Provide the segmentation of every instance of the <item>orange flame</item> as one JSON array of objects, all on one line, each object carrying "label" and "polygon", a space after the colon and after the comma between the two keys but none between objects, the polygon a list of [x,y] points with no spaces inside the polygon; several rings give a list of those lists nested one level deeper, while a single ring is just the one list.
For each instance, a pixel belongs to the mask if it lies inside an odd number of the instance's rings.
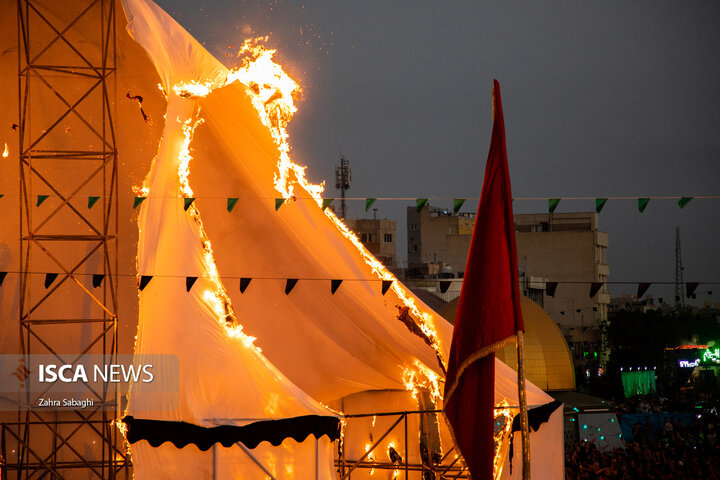
[{"label": "orange flame", "polygon": [[[241,66],[230,71],[223,85],[206,82],[202,83],[194,82],[177,84],[173,88],[174,93],[180,97],[192,99],[206,96],[216,88],[238,81],[249,87],[251,100],[263,124],[268,127],[278,148],[279,156],[274,182],[275,189],[286,199],[295,198],[294,191],[296,184],[322,207],[324,184],[314,185],[305,178],[305,168],[291,161],[287,127],[296,109],[295,98],[301,91],[300,86],[272,59],[277,50],[266,49],[262,44],[268,40],[268,36],[245,40],[237,56],[242,57]],[[323,211],[344,237],[354,245],[374,274],[380,279],[393,281],[391,289],[409,310],[419,327],[430,340],[438,358],[442,360],[442,351],[437,335],[432,315],[420,311],[414,300],[397,280],[366,248],[352,231],[329,208]],[[206,293],[219,318],[229,318],[231,322],[223,322],[231,336],[241,336],[249,346],[255,339],[245,335],[236,320],[227,294],[220,281],[209,241],[202,225],[197,209],[193,203],[189,210],[200,227],[204,251],[203,259],[215,289]],[[404,374],[406,388],[412,391],[414,396],[416,388],[427,388],[434,398],[440,397],[439,376],[416,360],[416,371],[405,370]],[[190,157],[189,146],[194,130],[203,121],[198,116],[195,121],[187,120],[182,127],[185,136],[179,173],[182,182],[181,193],[187,196],[193,195],[187,180]],[[147,196],[147,187],[135,191]]]},{"label": "orange flame", "polygon": [[[286,199],[293,197],[295,184],[310,195],[316,202],[318,206],[322,207],[324,184],[316,185],[309,182],[305,176],[305,168],[291,161],[287,126],[296,110],[294,98],[301,90],[297,83],[272,59],[277,50],[268,50],[261,44],[267,40],[267,37],[245,40],[239,54],[244,57],[240,67],[230,72],[226,84],[237,80],[248,86],[252,93],[251,98],[261,120],[270,130],[279,150],[278,171],[275,177],[274,187]],[[329,209],[325,209],[324,213],[335,225],[343,236],[354,245],[376,276],[383,280],[394,280],[391,288],[404,305],[408,307],[419,327],[431,341],[437,356],[442,359],[442,350],[437,336],[433,317],[426,312],[421,312],[414,300],[390,272],[366,248],[352,231]],[[425,367],[421,375],[412,375],[412,380],[419,380],[422,375],[426,378],[422,381],[424,388],[429,381],[433,393],[439,395],[438,379],[436,374]]]},{"label": "orange flame", "polygon": [[9,155],[9,151],[7,143],[5,143],[4,148],[3,155],[2,153],[3,158],[7,158]]},{"label": "orange flame", "polygon": [[514,417],[513,411],[507,401],[503,400],[498,404],[494,414],[496,423],[500,422],[501,427],[498,431],[494,433],[495,453],[493,461],[493,476],[495,480],[501,477],[506,456],[509,445],[509,437]]},{"label": "orange flame", "polygon": [[[227,335],[232,338],[239,338],[244,346],[260,351],[254,344],[255,338],[244,333],[242,327],[238,322],[233,309],[231,301],[224,286],[221,281],[218,269],[214,257],[214,253],[209,238],[206,232],[197,206],[193,203],[188,209],[191,218],[195,221],[199,231],[203,251],[202,256],[203,267],[212,287],[203,292],[203,298],[212,308],[218,321],[224,328]],[[184,136],[182,147],[179,155],[178,174],[180,185],[180,193],[186,197],[192,196],[193,192],[189,184],[189,168],[192,158],[190,146],[195,133],[196,128],[204,123],[198,108],[197,114],[182,123],[182,129]],[[186,83],[184,86],[176,86],[172,89],[177,93],[187,87]]]}]

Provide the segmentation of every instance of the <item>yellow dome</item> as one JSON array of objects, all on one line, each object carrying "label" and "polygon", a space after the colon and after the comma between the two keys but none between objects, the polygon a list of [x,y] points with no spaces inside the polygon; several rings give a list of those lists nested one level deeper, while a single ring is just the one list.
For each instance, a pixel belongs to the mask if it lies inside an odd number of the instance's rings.
[{"label": "yellow dome", "polygon": [[[545,311],[538,305],[524,295],[521,299],[521,308],[525,326],[525,337],[526,378],[539,387],[545,390],[575,390],[575,377],[572,356],[567,344],[559,328]],[[497,357],[511,367],[517,369],[516,345],[510,345],[496,353]],[[453,324],[459,299],[456,299],[441,307],[437,312]]]}]

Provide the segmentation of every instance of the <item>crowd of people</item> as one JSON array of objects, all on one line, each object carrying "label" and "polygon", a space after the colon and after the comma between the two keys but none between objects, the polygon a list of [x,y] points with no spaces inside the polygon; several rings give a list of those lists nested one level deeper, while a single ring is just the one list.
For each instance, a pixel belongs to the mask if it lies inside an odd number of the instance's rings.
[{"label": "crowd of people", "polygon": [[[600,452],[592,442],[582,442],[566,446],[566,480],[608,480],[653,479],[663,480],[678,479],[698,480],[702,479],[720,480],[720,443],[717,430],[720,426],[720,421],[715,410],[705,409],[701,410],[695,409],[689,422],[683,422],[666,415],[660,425],[654,425],[647,416],[644,422],[637,422],[633,427],[632,438],[623,439],[624,448],[618,448],[610,452]],[[635,398],[619,407],[618,416],[629,413],[659,413],[665,411],[661,398]]]}]

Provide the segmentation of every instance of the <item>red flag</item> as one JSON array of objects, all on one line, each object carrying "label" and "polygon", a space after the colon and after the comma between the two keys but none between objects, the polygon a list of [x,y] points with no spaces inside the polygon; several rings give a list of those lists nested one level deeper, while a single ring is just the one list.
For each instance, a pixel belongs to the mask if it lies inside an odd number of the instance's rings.
[{"label": "red flag", "polygon": [[494,442],[494,373],[495,351],[515,341],[516,332],[524,329],[521,313],[511,192],[505,140],[504,122],[498,81],[494,81],[494,120],[489,153],[485,170],[483,185],[455,321],[444,394],[444,411],[453,430],[455,439],[475,480],[493,479]]}]

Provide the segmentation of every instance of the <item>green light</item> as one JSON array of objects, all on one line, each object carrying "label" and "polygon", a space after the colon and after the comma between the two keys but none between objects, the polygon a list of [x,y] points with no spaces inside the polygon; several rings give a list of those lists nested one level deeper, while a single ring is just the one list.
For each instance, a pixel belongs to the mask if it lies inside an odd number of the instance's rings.
[{"label": "green light", "polygon": [[588,428],[587,425],[583,425],[583,429],[587,429]]},{"label": "green light", "polygon": [[715,363],[720,363],[720,349],[715,348],[714,351],[709,349],[705,350],[703,354],[703,361],[706,362],[711,361]]},{"label": "green light", "polygon": [[604,440],[605,438],[606,437],[602,436],[601,435],[600,440]]}]

